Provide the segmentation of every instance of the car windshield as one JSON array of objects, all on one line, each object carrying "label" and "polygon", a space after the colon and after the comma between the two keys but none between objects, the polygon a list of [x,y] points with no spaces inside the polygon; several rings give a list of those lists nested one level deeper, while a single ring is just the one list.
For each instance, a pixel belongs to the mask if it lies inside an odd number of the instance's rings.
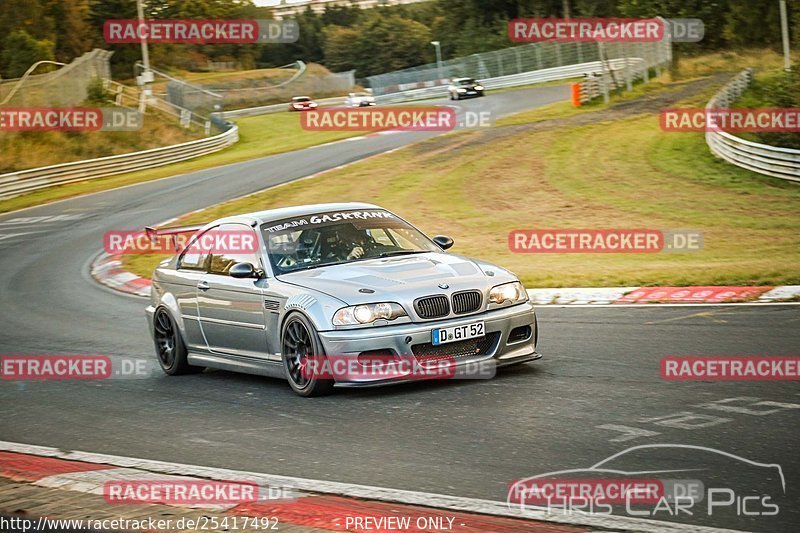
[{"label": "car windshield", "polygon": [[475,80],[474,80],[470,78],[466,78],[458,81],[458,84],[463,86],[464,85],[471,85],[475,83]]},{"label": "car windshield", "polygon": [[393,214],[383,210],[355,210],[351,211],[328,212],[265,223],[261,227],[268,250],[269,260],[276,274],[283,274],[299,270],[376,258],[427,252],[440,251],[429,239],[416,229]]},{"label": "car windshield", "polygon": [[308,97],[297,97],[293,98],[293,101],[298,102],[306,102],[310,101],[310,98]]}]

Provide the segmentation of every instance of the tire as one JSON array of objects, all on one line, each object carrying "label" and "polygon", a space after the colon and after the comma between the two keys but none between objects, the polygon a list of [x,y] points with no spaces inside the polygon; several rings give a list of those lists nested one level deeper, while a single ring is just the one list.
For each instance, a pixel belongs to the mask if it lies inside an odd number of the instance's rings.
[{"label": "tire", "polygon": [[154,342],[156,354],[159,364],[164,372],[169,375],[181,375],[201,372],[205,367],[192,366],[188,362],[188,352],[180,332],[170,314],[165,308],[161,307],[156,310],[153,318],[154,328]]},{"label": "tire", "polygon": [[303,375],[303,369],[310,356],[325,357],[324,349],[314,326],[302,313],[294,312],[287,317],[281,329],[281,354],[287,380],[291,388],[299,395],[305,397],[321,396],[329,394],[333,389],[334,381],[318,378],[313,378]]}]

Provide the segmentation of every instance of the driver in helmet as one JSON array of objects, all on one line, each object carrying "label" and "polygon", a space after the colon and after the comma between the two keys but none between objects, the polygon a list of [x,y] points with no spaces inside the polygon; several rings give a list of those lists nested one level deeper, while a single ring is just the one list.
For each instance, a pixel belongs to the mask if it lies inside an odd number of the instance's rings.
[{"label": "driver in helmet", "polygon": [[352,260],[364,257],[366,250],[373,241],[366,230],[360,230],[356,228],[351,224],[343,224],[340,226],[336,227],[328,238],[328,243],[330,247],[329,255],[341,260]]}]

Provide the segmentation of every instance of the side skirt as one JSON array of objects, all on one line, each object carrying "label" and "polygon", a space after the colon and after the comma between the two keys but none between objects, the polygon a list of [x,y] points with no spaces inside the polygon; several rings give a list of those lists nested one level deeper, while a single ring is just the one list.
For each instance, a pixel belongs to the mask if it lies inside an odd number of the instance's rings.
[{"label": "side skirt", "polygon": [[212,354],[207,352],[202,353],[198,352],[190,352],[188,355],[188,361],[189,365],[202,366],[236,372],[286,379],[283,366],[281,362],[233,355]]}]

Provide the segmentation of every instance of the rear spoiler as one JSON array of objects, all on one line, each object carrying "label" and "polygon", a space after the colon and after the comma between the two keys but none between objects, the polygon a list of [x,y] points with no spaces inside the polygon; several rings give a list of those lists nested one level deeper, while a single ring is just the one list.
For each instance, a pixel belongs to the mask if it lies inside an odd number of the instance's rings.
[{"label": "rear spoiler", "polygon": [[143,230],[152,243],[157,243],[161,238],[171,243],[173,248],[176,253],[181,251],[189,241],[192,236],[200,229],[206,225],[205,223],[202,224],[170,227],[164,228],[159,228],[151,226],[145,226]]}]

